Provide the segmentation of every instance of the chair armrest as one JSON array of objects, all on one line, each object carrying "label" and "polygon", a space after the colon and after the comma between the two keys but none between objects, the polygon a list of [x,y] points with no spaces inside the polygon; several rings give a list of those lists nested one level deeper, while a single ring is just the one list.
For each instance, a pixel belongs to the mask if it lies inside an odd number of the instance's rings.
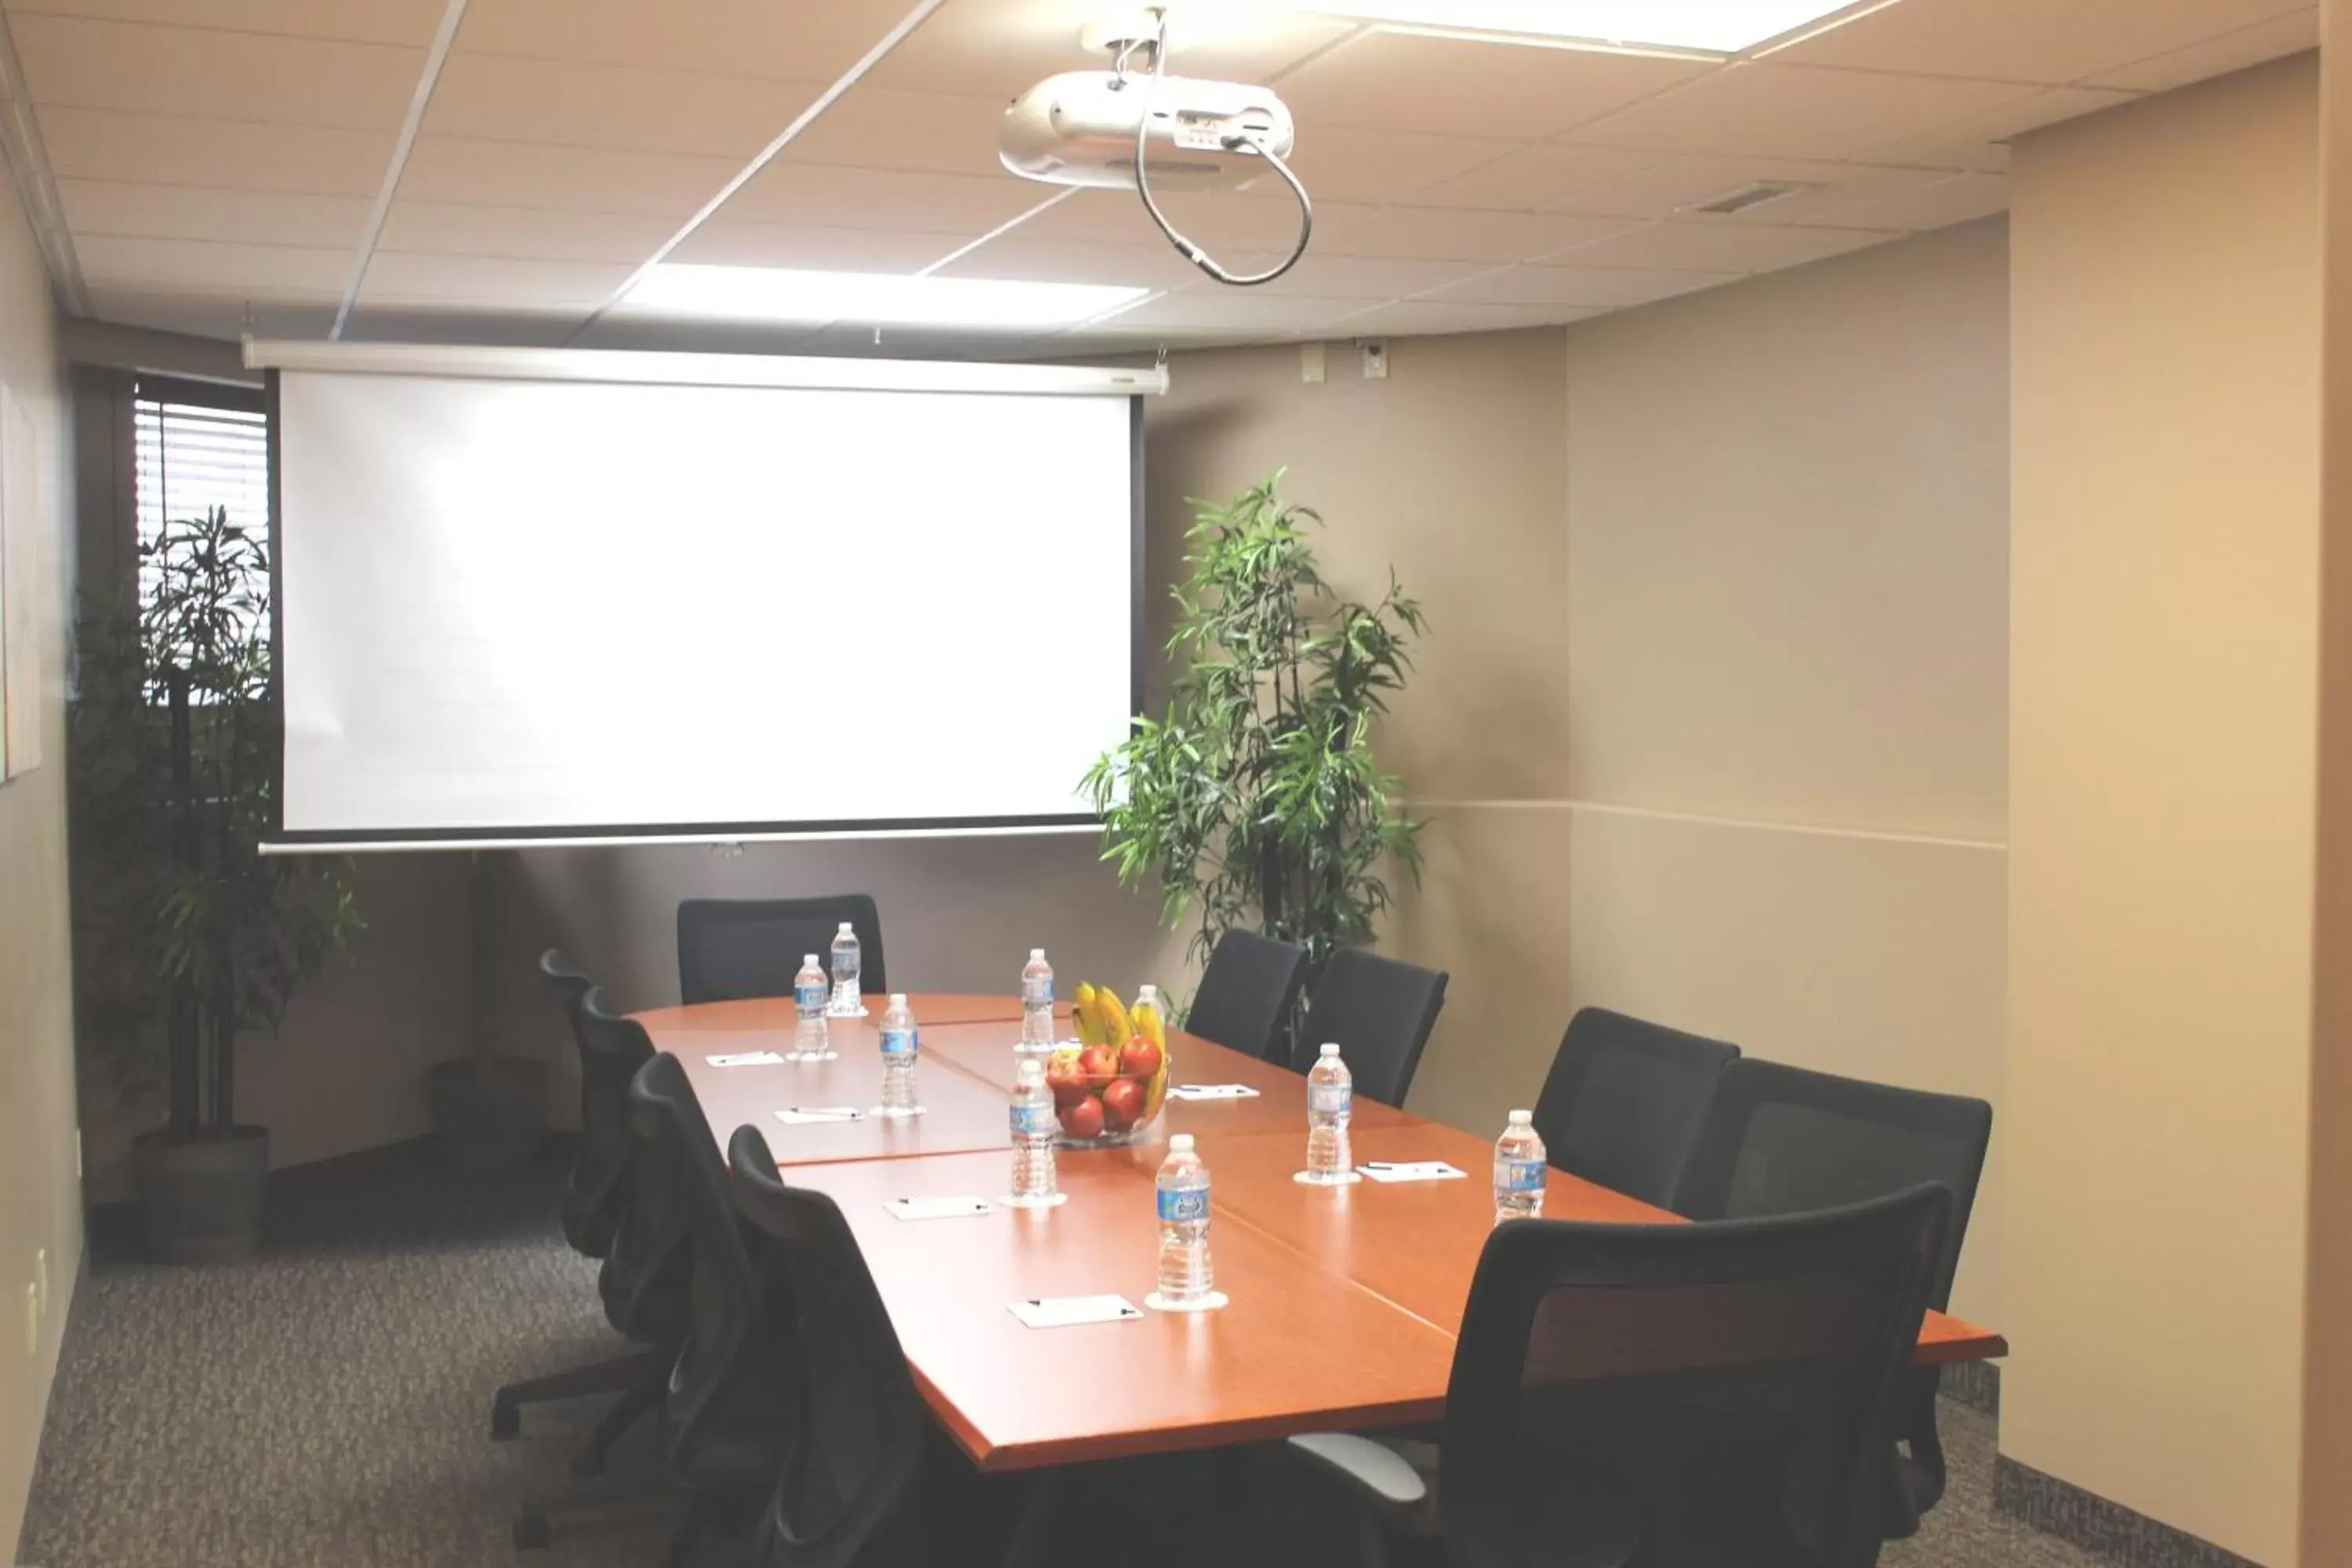
[{"label": "chair armrest", "polygon": [[1377,1439],[1349,1433],[1311,1433],[1288,1437],[1288,1447],[1331,1471],[1365,1494],[1370,1501],[1391,1508],[1408,1509],[1423,1503],[1428,1496],[1428,1481],[1402,1453]]}]

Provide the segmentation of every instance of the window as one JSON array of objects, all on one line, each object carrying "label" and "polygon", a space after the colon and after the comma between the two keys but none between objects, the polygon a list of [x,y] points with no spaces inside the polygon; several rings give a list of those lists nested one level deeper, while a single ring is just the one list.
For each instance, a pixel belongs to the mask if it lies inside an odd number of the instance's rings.
[{"label": "window", "polygon": [[[267,416],[259,392],[141,375],[133,394],[136,524],[142,561],[141,587],[142,604],[152,595],[156,574],[146,554],[168,521],[204,517],[215,508],[226,509],[229,520],[267,547],[269,524]],[[267,584],[256,587],[266,616]]]}]

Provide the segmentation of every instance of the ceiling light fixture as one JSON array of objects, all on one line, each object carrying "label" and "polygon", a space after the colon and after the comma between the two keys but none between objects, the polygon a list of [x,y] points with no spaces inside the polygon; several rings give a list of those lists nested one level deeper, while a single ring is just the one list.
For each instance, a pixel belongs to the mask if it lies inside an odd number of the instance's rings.
[{"label": "ceiling light fixture", "polygon": [[1455,36],[1486,36],[1515,40],[1634,49],[1682,50],[1718,56],[1738,55],[1842,12],[1873,9],[1848,0],[1286,0],[1290,9]]},{"label": "ceiling light fixture", "polygon": [[1095,318],[1139,300],[1150,291],[1140,287],[667,263],[652,268],[620,301],[625,309],[742,321],[1013,328],[1056,328]]}]

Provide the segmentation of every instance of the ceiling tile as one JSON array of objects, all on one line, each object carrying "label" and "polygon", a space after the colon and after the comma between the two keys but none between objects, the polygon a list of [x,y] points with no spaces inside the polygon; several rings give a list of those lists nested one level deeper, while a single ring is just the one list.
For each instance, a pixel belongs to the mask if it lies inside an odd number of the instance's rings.
[{"label": "ceiling tile", "polygon": [[318,0],[9,0],[6,8],[12,18],[45,15],[156,23],[248,33],[424,47],[429,45],[446,11],[446,0],[347,0],[331,5]]},{"label": "ceiling tile", "polygon": [[1261,289],[1237,289],[1205,284],[1199,288],[1162,296],[1097,323],[1104,331],[1141,335],[1163,333],[1172,337],[1225,333],[1275,336],[1309,332],[1323,323],[1364,308],[1364,300],[1270,294]]},{"label": "ceiling tile", "polygon": [[1933,171],[1784,158],[1682,156],[1562,201],[1560,211],[1657,220],[1759,182],[1782,182],[1804,188],[1740,213],[1709,216],[1710,221],[1782,223],[1817,218],[1866,198],[1933,183],[1940,174]]},{"label": "ceiling tile", "polygon": [[1538,47],[1369,29],[1282,79],[1279,91],[1301,125],[1408,126],[1422,132],[1530,141],[1556,134],[1717,68],[1711,62],[1585,49]]},{"label": "ceiling tile", "polygon": [[99,283],[89,288],[90,311],[98,320],[233,341],[248,331],[255,336],[307,339],[325,338],[337,307],[332,297],[285,301],[249,301],[233,293],[155,289],[137,286]]},{"label": "ceiling tile", "polygon": [[223,243],[194,240],[91,236],[76,237],[76,253],[85,278],[92,283],[128,284],[164,289],[233,293],[254,298],[339,296],[354,259],[350,247],[320,247]]},{"label": "ceiling tile", "polygon": [[396,131],[405,114],[425,57],[422,49],[47,16],[17,16],[10,22],[31,97],[36,103],[307,127]]},{"label": "ceiling tile", "polygon": [[1353,337],[1427,335],[1514,330],[1565,324],[1596,312],[1566,306],[1517,306],[1430,300],[1405,300],[1376,306],[1368,310],[1327,323],[1328,328]]},{"label": "ceiling tile", "polygon": [[1706,271],[1738,272],[1764,270],[1818,259],[1898,237],[1892,231],[1732,224],[1701,219],[1667,221],[1605,238],[1556,258],[1565,265],[1642,268]]},{"label": "ceiling tile", "polygon": [[1291,164],[1314,198],[1353,203],[1387,204],[1452,178],[1516,150],[1516,144],[1506,141],[1429,135],[1410,131],[1318,126],[1301,129]]},{"label": "ceiling tile", "polygon": [[824,83],[688,74],[486,55],[451,55],[439,79],[422,129],[436,134],[645,152],[725,156],[740,162],[759,151],[824,90]]},{"label": "ceiling tile", "polygon": [[1045,187],[1000,171],[990,176],[887,171],[795,163],[781,158],[766,166],[730,198],[718,218],[824,227],[976,236],[1012,219],[1066,187]]},{"label": "ceiling tile", "polygon": [[[1046,77],[1066,72],[1107,69],[1108,60],[1087,56],[1079,46],[1080,28],[1107,14],[1098,0],[950,0],[875,68],[868,79],[879,88],[1011,99]],[[1353,30],[1354,23],[1276,6],[1181,7],[1171,18],[1171,73],[1195,78],[1261,82]]]},{"label": "ceiling tile", "polygon": [[667,259],[682,263],[908,273],[918,272],[950,255],[960,242],[954,236],[758,223],[721,218],[698,228]]},{"label": "ceiling tile", "polygon": [[1772,59],[1881,71],[1979,78],[2052,84],[2069,83],[2261,21],[2291,8],[2278,0],[1905,0],[1852,20],[1773,55]]},{"label": "ceiling tile", "polygon": [[1442,289],[1428,296],[1429,300],[1516,305],[1561,305],[1595,309],[1629,307],[1731,281],[1745,273],[1532,265],[1500,269]]},{"label": "ceiling tile", "polygon": [[396,139],[392,132],[353,132],[308,128],[299,135],[255,123],[81,110],[52,105],[36,111],[53,171],[61,178],[198,186],[219,190],[266,191],[372,198],[379,188]]},{"label": "ceiling tile", "polygon": [[1922,231],[1982,217],[2008,209],[2009,182],[2005,175],[1993,173],[1965,173],[1947,177],[1930,184],[1861,204],[1838,214],[1835,220],[1840,226]]},{"label": "ceiling tile", "polygon": [[1835,159],[1851,157],[1875,144],[1937,128],[2018,100],[2030,90],[2007,83],[1820,69],[1773,63],[1748,63],[1729,67],[1580,129],[1571,139],[1587,143],[1638,146],[1685,152]]},{"label": "ceiling tile", "polygon": [[[1294,294],[1339,299],[1370,300],[1397,298],[1434,289],[1486,269],[1492,264],[1476,261],[1419,259],[1378,259],[1322,255],[1313,249],[1290,271],[1271,283],[1243,290],[1211,283],[1224,293]],[[1260,268],[1272,264],[1275,257],[1237,257],[1229,266]]]},{"label": "ceiling tile", "polygon": [[657,215],[599,213],[427,202],[403,197],[390,207],[375,248],[379,251],[637,265],[675,232],[675,220]]},{"label": "ceiling tile", "polygon": [[1358,221],[1335,226],[1327,237],[1318,225],[1313,247],[1321,255],[1507,262],[1549,255],[1631,226],[1628,220],[1559,214],[1538,214],[1463,209],[1436,214],[1428,209],[1399,206],[1383,209]]},{"label": "ceiling tile", "polygon": [[996,153],[996,126],[1005,106],[998,99],[895,91],[860,85],[840,98],[786,149],[782,156],[793,162],[1015,178],[1003,173]]},{"label": "ceiling tile", "polygon": [[909,0],[825,0],[821,3],[779,4],[774,0],[663,0],[656,13],[641,0],[471,0],[453,47],[461,54],[480,53],[698,74],[760,77],[830,82],[844,73],[903,16]]},{"label": "ceiling tile", "polygon": [[1174,249],[1165,245],[1112,245],[1077,241],[1032,239],[1016,230],[1011,235],[990,242],[940,269],[944,274],[974,278],[1116,285],[1157,289],[1178,289],[1201,280],[1203,275]]},{"label": "ceiling tile", "polygon": [[379,252],[371,258],[360,294],[361,302],[372,305],[397,302],[481,303],[550,309],[571,307],[584,310],[600,303],[626,279],[634,268],[627,266]]},{"label": "ceiling tile", "polygon": [[2007,168],[2006,151],[2000,144],[2030,130],[2131,101],[2136,95],[2119,90],[2082,87],[2063,87],[2042,90],[1927,132],[1866,150],[1866,160],[1875,163],[1997,172]]},{"label": "ceiling tile", "polygon": [[1528,146],[1460,175],[1413,193],[1409,200],[1416,206],[1515,211],[1536,211],[1665,161],[1673,155],[1654,151],[1551,142]]},{"label": "ceiling tile", "polygon": [[2088,77],[2087,84],[2147,91],[2162,91],[2319,46],[2319,12],[2310,6],[2188,47]]},{"label": "ceiling tile", "polygon": [[[1293,242],[1298,227],[1298,207],[1286,192],[1277,197],[1241,192],[1171,193],[1157,196],[1160,207],[1179,231],[1215,252],[1228,247],[1262,251]],[[1076,190],[1071,196],[1025,220],[1016,232],[1025,238],[1081,240],[1160,246],[1168,244],[1133,191]],[[1374,209],[1362,205],[1318,200],[1314,204],[1316,242],[1328,233],[1370,215]]]},{"label": "ceiling tile", "polygon": [[68,179],[57,181],[68,228],[78,237],[103,235],[332,247],[355,246],[361,237],[371,205],[365,198],[201,189],[187,186]]},{"label": "ceiling tile", "polygon": [[737,160],[425,135],[416,138],[397,192],[401,199],[497,206],[526,206],[665,216],[682,221],[713,195],[741,166]]}]

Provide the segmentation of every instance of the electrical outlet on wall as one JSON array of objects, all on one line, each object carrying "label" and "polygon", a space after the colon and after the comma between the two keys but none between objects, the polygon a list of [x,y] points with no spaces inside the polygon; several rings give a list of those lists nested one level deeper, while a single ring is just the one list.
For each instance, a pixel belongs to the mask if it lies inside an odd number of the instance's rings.
[{"label": "electrical outlet on wall", "polygon": [[1366,380],[1385,380],[1389,374],[1388,344],[1382,340],[1360,340],[1362,378]]}]

